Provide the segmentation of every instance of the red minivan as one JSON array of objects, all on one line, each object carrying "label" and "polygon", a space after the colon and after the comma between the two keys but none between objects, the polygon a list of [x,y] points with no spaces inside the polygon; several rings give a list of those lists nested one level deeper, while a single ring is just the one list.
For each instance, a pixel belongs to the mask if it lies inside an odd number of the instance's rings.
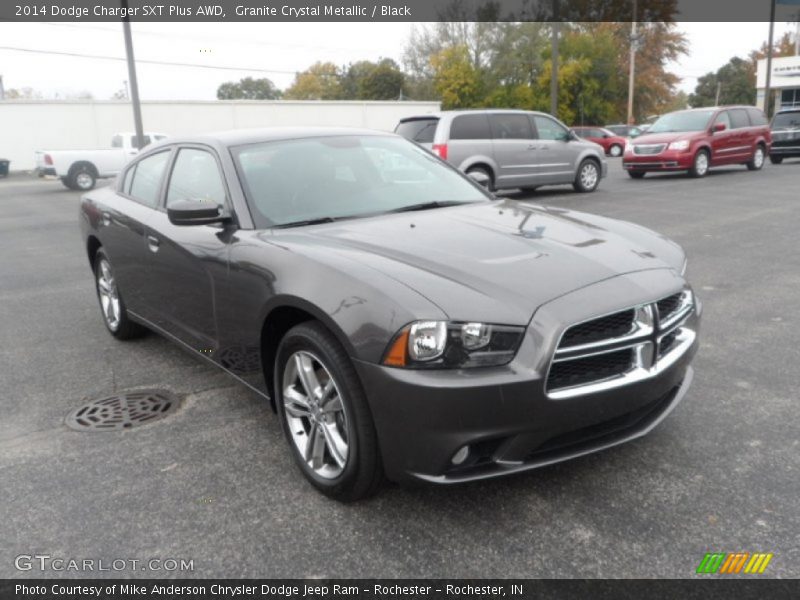
[{"label": "red minivan", "polygon": [[683,110],[662,115],[645,133],[626,145],[623,160],[623,166],[632,178],[640,179],[649,171],[688,171],[692,177],[703,177],[711,167],[735,164],[744,164],[751,170],[758,170],[762,168],[771,144],[771,135],[767,118],[761,110],[747,106],[731,106]]}]

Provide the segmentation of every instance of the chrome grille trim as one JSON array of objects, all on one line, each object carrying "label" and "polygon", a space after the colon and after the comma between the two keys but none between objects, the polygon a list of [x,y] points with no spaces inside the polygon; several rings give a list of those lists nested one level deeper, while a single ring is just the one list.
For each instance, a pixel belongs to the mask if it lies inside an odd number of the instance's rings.
[{"label": "chrome grille trim", "polygon": [[633,144],[633,153],[636,155],[657,155],[663,152],[668,144],[661,143],[663,144]]},{"label": "chrome grille trim", "polygon": [[[560,400],[605,391],[654,377],[671,367],[694,343],[697,333],[684,326],[694,310],[694,300],[691,290],[687,288],[682,291],[650,303],[619,310],[574,324],[563,331],[545,377],[545,393],[552,399]],[[630,366],[625,371],[603,379],[571,386],[551,388],[551,374],[554,365],[620,351],[627,349],[633,350]],[[560,347],[566,332],[575,327],[599,319],[627,311],[635,310],[636,315],[631,332],[624,336],[606,339],[578,346]],[[672,307],[662,317],[659,313],[659,307]]]}]

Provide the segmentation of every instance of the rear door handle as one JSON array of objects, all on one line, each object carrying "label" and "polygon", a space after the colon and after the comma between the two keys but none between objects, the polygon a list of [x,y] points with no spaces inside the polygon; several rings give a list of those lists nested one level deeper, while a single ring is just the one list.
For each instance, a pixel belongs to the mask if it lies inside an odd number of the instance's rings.
[{"label": "rear door handle", "polygon": [[159,239],[151,235],[147,235],[147,241],[149,249],[153,252],[158,252],[160,242]]}]

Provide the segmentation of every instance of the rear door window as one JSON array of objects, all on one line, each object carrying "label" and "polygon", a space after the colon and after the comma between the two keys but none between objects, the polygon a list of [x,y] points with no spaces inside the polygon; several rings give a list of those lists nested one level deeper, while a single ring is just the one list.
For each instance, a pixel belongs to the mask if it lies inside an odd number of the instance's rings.
[{"label": "rear door window", "polygon": [[432,143],[438,123],[438,118],[423,118],[419,119],[409,119],[400,122],[394,132],[410,140],[419,143]]},{"label": "rear door window", "polygon": [[733,129],[737,129],[741,128],[750,127],[750,121],[746,111],[743,109],[732,109],[728,111],[730,114],[731,124]]},{"label": "rear door window", "polygon": [[159,195],[161,188],[161,184],[166,166],[170,155],[170,151],[164,151],[147,157],[137,162],[130,187],[129,195],[136,200],[147,206],[154,207],[158,206]]},{"label": "rear door window", "polygon": [[488,116],[485,114],[468,114],[456,116],[452,121],[449,136],[451,140],[484,140],[491,139],[491,133]]},{"label": "rear door window", "polygon": [[498,113],[488,115],[493,138],[498,140],[511,139],[533,139],[533,133],[527,115],[514,113]]}]

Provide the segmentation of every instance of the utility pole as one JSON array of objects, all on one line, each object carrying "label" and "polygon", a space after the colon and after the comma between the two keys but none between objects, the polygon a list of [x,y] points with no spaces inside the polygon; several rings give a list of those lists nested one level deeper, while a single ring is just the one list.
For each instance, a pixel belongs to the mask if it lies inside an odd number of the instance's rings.
[{"label": "utility pole", "polygon": [[5,98],[5,94],[2,75],[0,75],[0,101],[3,101]]},{"label": "utility pole", "polygon": [[633,0],[633,11],[631,25],[629,68],[628,102],[627,111],[627,125],[634,125],[633,111],[634,91],[635,69],[635,59],[637,46],[638,42],[637,37],[637,0]]},{"label": "utility pole", "polygon": [[550,114],[557,118],[558,116],[558,74],[559,52],[559,37],[560,27],[558,5],[559,0],[552,0],[552,26],[551,55],[552,59],[550,101]]},{"label": "utility pole", "polygon": [[770,19],[766,65],[766,77],[764,95],[764,112],[769,119],[771,112],[771,82],[772,62],[774,31],[774,26],[776,6],[776,0],[771,0]]},{"label": "utility pole", "polygon": [[128,2],[127,0],[121,0],[121,5],[124,10],[125,17],[122,24],[124,33],[130,88],[130,95],[132,102],[137,147],[141,150],[144,145],[144,136],[138,87],[130,23]]},{"label": "utility pole", "polygon": [[718,80],[717,85],[715,101],[715,106],[719,106],[720,97],[721,89],[721,82],[719,81]]}]

